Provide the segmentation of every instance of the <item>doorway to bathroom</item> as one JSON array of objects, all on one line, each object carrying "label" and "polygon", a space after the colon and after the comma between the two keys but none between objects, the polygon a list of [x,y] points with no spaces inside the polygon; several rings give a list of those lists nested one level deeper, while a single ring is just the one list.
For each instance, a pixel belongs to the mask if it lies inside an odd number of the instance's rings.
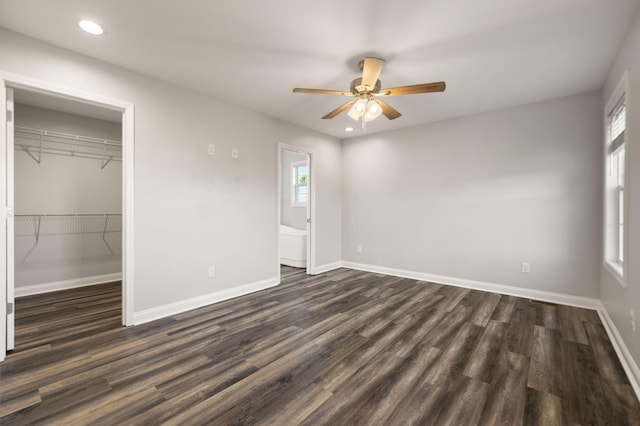
[{"label": "doorway to bathroom", "polygon": [[313,210],[315,199],[313,171],[313,153],[297,147],[280,144],[278,156],[278,251],[278,270],[281,275],[283,268],[292,268],[303,269],[307,274],[311,274],[314,265],[313,246],[315,225],[313,218]]}]

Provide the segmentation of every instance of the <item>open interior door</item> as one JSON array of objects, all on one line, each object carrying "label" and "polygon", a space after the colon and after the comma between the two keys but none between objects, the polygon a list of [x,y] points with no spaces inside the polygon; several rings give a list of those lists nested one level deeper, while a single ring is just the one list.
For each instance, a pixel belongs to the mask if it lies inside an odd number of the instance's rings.
[{"label": "open interior door", "polygon": [[14,120],[14,96],[12,88],[6,88],[6,108],[7,112],[6,139],[6,220],[6,299],[6,350],[12,350],[15,345],[15,317],[14,276]]},{"label": "open interior door", "polygon": [[307,192],[306,215],[306,228],[307,234],[305,252],[306,250],[306,274],[311,275],[314,266],[311,261],[312,243],[313,245],[312,236],[312,218],[311,220],[312,186],[316,184],[311,178],[311,155],[308,153],[304,153],[305,159],[307,166]]}]

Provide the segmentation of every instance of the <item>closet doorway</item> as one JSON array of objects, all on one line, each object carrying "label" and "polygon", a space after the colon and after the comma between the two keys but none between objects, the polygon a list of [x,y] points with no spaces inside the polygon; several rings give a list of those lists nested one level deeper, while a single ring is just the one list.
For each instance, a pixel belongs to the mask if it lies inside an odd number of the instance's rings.
[{"label": "closet doorway", "polygon": [[[132,158],[133,106],[83,94],[78,96],[70,90],[49,90],[46,84],[30,84],[12,83],[4,80],[4,88],[7,116],[3,123],[3,159],[7,172],[3,183],[6,219],[2,234],[3,276],[1,293],[5,302],[1,360],[7,350],[22,349],[15,346],[15,297],[44,297],[53,291],[82,289],[83,297],[90,301],[95,288],[95,303],[101,303],[100,296],[121,299],[121,311],[113,311],[120,303],[111,304],[111,316],[118,316],[122,325],[132,325],[131,228],[126,225],[132,223],[132,163],[128,159]],[[77,321],[81,323],[83,314],[79,313]],[[66,316],[74,315],[70,308]]]},{"label": "closet doorway", "polygon": [[278,273],[280,278],[283,268],[293,268],[304,269],[308,275],[312,273],[315,259],[313,247],[315,232],[314,214],[315,202],[313,156],[311,152],[297,147],[280,144],[278,154]]}]

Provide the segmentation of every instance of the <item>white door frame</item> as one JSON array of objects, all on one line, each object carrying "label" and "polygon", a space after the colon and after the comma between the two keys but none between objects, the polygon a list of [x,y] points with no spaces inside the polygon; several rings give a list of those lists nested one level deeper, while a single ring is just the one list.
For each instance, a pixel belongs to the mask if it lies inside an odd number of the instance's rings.
[{"label": "white door frame", "polygon": [[[6,191],[5,198],[7,210],[6,220],[3,227],[5,233],[6,247],[14,247],[14,210],[15,206],[14,201],[14,188],[15,184],[14,173],[14,134],[15,114],[14,91],[12,88],[6,88],[5,92],[6,100],[6,109],[7,115],[5,149],[6,159],[5,166]],[[6,287],[6,307],[12,306],[12,310],[6,314],[6,350],[13,350],[15,345],[15,288],[13,284]],[[6,262],[5,266],[7,283],[15,283],[15,263],[14,250],[7,250],[6,255]]]},{"label": "white door frame", "polygon": [[[133,248],[134,206],[134,105],[130,103],[68,87],[62,86],[39,80],[33,79],[20,75],[0,71],[0,104],[3,110],[0,116],[0,167],[5,170],[7,165],[7,135],[6,88],[19,89],[93,105],[122,112],[122,142],[123,146],[122,189],[122,210],[123,218],[122,241],[122,325],[127,326],[133,325],[134,303],[134,252]],[[6,175],[3,171],[0,175],[0,200],[3,200],[0,209],[0,216],[3,220],[3,226],[0,226],[0,362],[6,357],[7,329],[7,278],[6,274],[7,258],[6,220],[8,213],[5,204],[7,193],[7,182]]]},{"label": "white door frame", "polygon": [[277,152],[278,162],[278,173],[277,186],[278,190],[277,217],[278,247],[277,254],[277,272],[278,282],[280,282],[280,250],[279,237],[281,216],[282,190],[282,151],[285,150],[302,154],[308,156],[309,178],[309,183],[310,187],[309,196],[309,202],[307,205],[307,260],[306,274],[313,275],[315,268],[315,250],[314,246],[315,242],[316,228],[315,214],[316,210],[316,177],[313,151],[296,146],[279,143]]}]

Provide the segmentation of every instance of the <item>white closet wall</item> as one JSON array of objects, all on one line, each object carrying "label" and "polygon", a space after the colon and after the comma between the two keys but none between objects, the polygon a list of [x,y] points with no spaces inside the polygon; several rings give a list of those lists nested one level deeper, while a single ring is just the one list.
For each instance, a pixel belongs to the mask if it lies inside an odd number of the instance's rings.
[{"label": "white closet wall", "polygon": [[[15,151],[15,288],[81,279],[121,272],[121,234],[122,162],[112,160],[103,169],[101,160],[42,153],[40,163],[18,147]],[[121,124],[19,104],[17,103],[15,117],[16,126],[121,141]],[[70,215],[92,215],[74,217]]]}]

